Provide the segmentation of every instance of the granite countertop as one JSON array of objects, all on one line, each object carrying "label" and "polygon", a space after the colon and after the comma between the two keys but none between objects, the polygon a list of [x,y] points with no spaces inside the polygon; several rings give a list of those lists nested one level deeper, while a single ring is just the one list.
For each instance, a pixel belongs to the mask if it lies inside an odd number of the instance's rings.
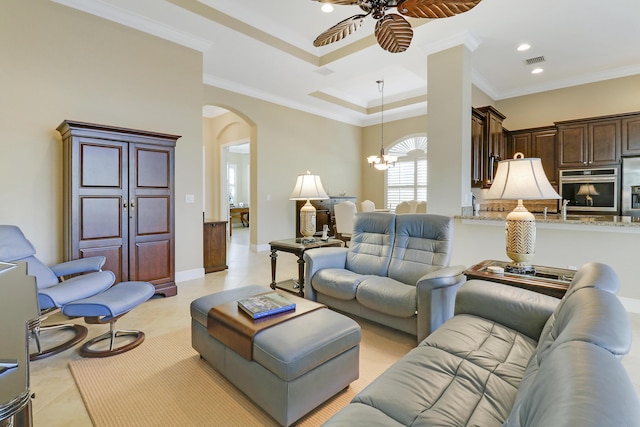
[{"label": "granite countertop", "polygon": [[[640,217],[606,215],[568,214],[565,220],[558,214],[553,214],[547,214],[546,218],[543,214],[534,214],[537,224],[572,224],[583,225],[623,227],[640,228]],[[509,212],[484,211],[480,211],[478,215],[472,215],[456,216],[455,219],[467,220],[490,221],[503,221]]]}]

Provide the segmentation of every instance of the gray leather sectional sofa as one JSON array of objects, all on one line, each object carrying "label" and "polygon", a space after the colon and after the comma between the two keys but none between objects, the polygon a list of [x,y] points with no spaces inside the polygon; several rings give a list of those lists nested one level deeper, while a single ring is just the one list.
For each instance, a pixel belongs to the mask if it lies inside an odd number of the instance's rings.
[{"label": "gray leather sectional sofa", "polygon": [[453,221],[450,217],[427,214],[411,214],[397,215],[390,213],[368,212],[356,214],[351,242],[349,248],[321,248],[305,251],[305,297],[323,303],[332,308],[359,316],[417,336],[418,342],[452,316],[456,291],[465,280],[464,266],[449,266],[453,244]]},{"label": "gray leather sectional sofa", "polygon": [[522,289],[485,281],[471,280],[465,283],[458,292],[455,305],[455,315],[357,395],[352,402],[328,421],[326,426],[476,426],[579,427],[640,426],[640,401],[619,359],[631,349],[631,329],[628,316],[615,294],[619,285],[616,274],[606,265],[589,262],[578,271],[565,297],[559,300]]}]

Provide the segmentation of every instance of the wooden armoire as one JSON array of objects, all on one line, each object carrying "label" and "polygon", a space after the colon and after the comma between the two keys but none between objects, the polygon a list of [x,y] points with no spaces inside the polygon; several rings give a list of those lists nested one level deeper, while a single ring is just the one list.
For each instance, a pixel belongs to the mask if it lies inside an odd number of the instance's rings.
[{"label": "wooden armoire", "polygon": [[155,286],[157,295],[173,296],[178,292],[175,283],[174,224],[175,220],[174,199],[174,159],[176,142],[180,136],[65,120],[57,129],[62,136],[64,167],[64,243],[65,259],[69,260],[99,255],[105,256],[107,261],[103,269],[114,271],[117,283],[123,281],[147,281]]}]

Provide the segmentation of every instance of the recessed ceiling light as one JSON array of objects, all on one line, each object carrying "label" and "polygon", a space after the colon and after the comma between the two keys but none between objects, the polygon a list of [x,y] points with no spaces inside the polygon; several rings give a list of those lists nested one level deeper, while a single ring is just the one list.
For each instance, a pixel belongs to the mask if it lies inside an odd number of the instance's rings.
[{"label": "recessed ceiling light", "polygon": [[325,3],[324,3],[321,8],[322,11],[326,13],[329,13],[333,11],[334,9],[332,5],[333,4]]},{"label": "recessed ceiling light", "polygon": [[531,71],[532,74],[538,74],[543,72],[544,70],[541,68],[536,68]]},{"label": "recessed ceiling light", "polygon": [[528,44],[524,43],[517,47],[517,51],[525,51],[531,48],[532,47]]}]

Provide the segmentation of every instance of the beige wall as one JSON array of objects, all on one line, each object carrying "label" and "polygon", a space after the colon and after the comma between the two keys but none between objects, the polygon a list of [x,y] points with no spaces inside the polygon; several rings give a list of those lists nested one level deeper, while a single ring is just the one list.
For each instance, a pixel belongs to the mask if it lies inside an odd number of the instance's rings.
[{"label": "beige wall", "polygon": [[567,120],[630,112],[640,111],[640,75],[608,80],[604,81],[507,99],[496,102],[496,108],[507,117],[503,123],[505,128],[512,130],[551,125],[555,122]]},{"label": "beige wall", "polygon": [[254,248],[265,249],[271,240],[293,237],[295,230],[295,202],[288,199],[298,175],[307,171],[320,175],[326,190],[335,193],[343,191],[358,196],[361,188],[361,164],[362,160],[361,131],[359,127],[334,121],[248,97],[210,86],[204,86],[204,103],[223,107],[237,114],[249,123],[251,151],[251,243]]},{"label": "beige wall", "polygon": [[[0,15],[1,103],[0,126],[3,130],[0,160],[0,180],[3,184],[0,206],[0,223],[19,225],[37,249],[39,257],[46,263],[62,261],[62,148],[60,136],[55,129],[65,119],[76,120],[181,135],[176,151],[176,272],[202,268],[201,186],[202,108],[201,92],[202,62],[200,53],[45,0],[4,0]],[[185,194],[196,194],[196,204],[185,204]]]}]

